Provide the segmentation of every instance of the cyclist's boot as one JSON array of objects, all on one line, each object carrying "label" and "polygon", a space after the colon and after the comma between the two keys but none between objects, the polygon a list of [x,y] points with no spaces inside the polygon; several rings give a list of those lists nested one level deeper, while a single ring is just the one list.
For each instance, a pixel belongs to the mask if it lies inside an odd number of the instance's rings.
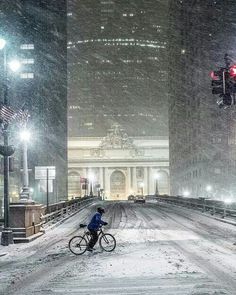
[{"label": "cyclist's boot", "polygon": [[89,247],[88,246],[86,250],[90,252],[93,252],[94,249]]}]

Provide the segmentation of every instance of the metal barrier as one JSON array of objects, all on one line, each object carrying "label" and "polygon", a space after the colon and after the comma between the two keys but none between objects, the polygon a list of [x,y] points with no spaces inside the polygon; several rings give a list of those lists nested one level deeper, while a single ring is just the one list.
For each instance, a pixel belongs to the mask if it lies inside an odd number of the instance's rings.
[{"label": "metal barrier", "polygon": [[159,201],[162,202],[170,203],[176,205],[180,205],[189,208],[193,209],[200,210],[203,212],[208,212],[212,215],[217,215],[223,218],[227,217],[236,218],[236,203],[226,204],[225,202],[221,201],[213,200],[202,198],[196,198],[198,199],[192,198],[177,197],[171,196],[148,196],[148,198],[154,199]]},{"label": "metal barrier", "polygon": [[42,226],[50,222],[56,222],[72,214],[80,209],[84,208],[86,205],[90,204],[95,201],[101,200],[100,198],[96,197],[84,197],[86,198],[81,198],[75,199],[68,201],[62,201],[58,203],[50,205],[48,209],[48,212],[46,212],[46,207],[44,207],[44,214],[42,214],[41,219],[41,224]]}]

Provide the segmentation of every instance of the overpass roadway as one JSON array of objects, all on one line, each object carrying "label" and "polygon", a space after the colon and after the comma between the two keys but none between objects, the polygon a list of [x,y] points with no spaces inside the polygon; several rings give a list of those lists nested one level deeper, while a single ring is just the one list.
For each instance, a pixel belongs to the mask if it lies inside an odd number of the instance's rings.
[{"label": "overpass roadway", "polygon": [[83,256],[75,256],[69,250],[67,245],[70,238],[79,232],[79,223],[86,223],[96,209],[97,204],[89,206],[67,220],[59,226],[47,231],[43,236],[28,244],[21,244],[11,245],[6,248],[0,247],[0,294],[15,294],[20,295],[27,294],[48,295],[53,294],[85,295],[96,294],[103,295],[120,294],[133,295],[139,294],[166,295],[173,294],[210,295],[236,294],[236,248],[234,244],[236,237],[236,227],[210,218],[192,210],[159,203],[149,202],[142,204],[136,204],[129,202],[106,202],[101,204],[105,207],[107,212],[103,217],[109,224],[105,231],[112,233],[117,238],[117,247],[113,253],[103,253],[99,248],[93,253],[86,252]]}]

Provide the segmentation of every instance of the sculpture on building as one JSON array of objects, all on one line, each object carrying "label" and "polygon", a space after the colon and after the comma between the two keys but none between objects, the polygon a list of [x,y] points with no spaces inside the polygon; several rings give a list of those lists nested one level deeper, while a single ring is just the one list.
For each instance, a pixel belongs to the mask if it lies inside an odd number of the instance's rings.
[{"label": "sculpture on building", "polygon": [[125,131],[124,133],[124,129],[122,129],[120,125],[116,123],[117,124],[113,124],[106,137],[104,138],[103,139],[100,145],[101,148],[121,149],[134,149],[135,147],[131,138],[130,139]]}]

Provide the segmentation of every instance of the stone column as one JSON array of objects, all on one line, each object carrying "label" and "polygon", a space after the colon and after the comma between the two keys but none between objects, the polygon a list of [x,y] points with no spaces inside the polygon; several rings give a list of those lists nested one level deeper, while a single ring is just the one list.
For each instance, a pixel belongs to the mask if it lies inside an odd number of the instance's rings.
[{"label": "stone column", "polygon": [[144,185],[144,195],[148,194],[148,174],[147,167],[142,168],[144,169],[144,181],[143,179]]},{"label": "stone column", "polygon": [[150,190],[150,194],[153,195],[155,194],[155,186],[154,173],[153,169],[150,167],[149,182]]},{"label": "stone column", "polygon": [[106,194],[105,192],[105,196],[108,200],[110,197],[110,178],[108,168],[105,168],[105,190]]},{"label": "stone column", "polygon": [[131,181],[131,169],[129,166],[127,169],[127,178],[126,193],[127,198],[131,193],[132,188]]},{"label": "stone column", "polygon": [[104,192],[106,190],[106,186],[105,177],[105,169],[103,166],[102,170],[103,176],[103,186]]},{"label": "stone column", "polygon": [[137,195],[137,184],[136,171],[136,167],[132,167],[133,182],[132,187],[135,195],[136,193]]},{"label": "stone column", "polygon": [[103,180],[103,168],[101,167],[99,167],[99,180],[100,188],[104,188],[103,185],[104,187]]},{"label": "stone column", "polygon": [[153,194],[152,179],[152,171],[151,167],[148,167],[148,194],[151,195]]}]

